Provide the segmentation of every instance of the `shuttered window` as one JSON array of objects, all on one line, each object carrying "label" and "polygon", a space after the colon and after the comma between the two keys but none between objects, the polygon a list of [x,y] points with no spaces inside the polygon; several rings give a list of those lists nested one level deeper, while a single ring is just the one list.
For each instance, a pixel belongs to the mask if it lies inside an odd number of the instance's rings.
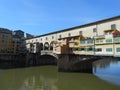
[{"label": "shuttered window", "polygon": [[120,47],[118,48],[116,48],[116,52],[120,52]]},{"label": "shuttered window", "polygon": [[112,48],[106,48],[106,52],[112,52]]}]

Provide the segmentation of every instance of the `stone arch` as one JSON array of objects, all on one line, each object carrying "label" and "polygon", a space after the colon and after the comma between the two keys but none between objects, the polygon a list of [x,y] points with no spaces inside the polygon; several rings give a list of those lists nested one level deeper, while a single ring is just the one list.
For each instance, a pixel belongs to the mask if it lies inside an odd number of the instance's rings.
[{"label": "stone arch", "polygon": [[[45,65],[57,65],[57,60],[59,59],[53,56],[54,55],[44,54],[39,57],[40,58],[40,60],[38,60],[38,63],[40,63],[40,64],[45,64]],[[40,61],[40,62],[39,61]]]},{"label": "stone arch", "polygon": [[53,50],[54,41],[53,40],[50,44],[50,50]]},{"label": "stone arch", "polygon": [[42,51],[41,56],[44,55],[49,55],[54,57],[58,60],[59,59],[58,55],[52,52],[43,52]]},{"label": "stone arch", "polygon": [[40,43],[39,45],[41,51],[42,50],[44,49],[43,44],[44,43]]},{"label": "stone arch", "polygon": [[33,43],[30,43],[30,50],[28,51],[33,52],[34,52],[34,47],[35,47]]},{"label": "stone arch", "polygon": [[40,49],[39,42],[36,42],[36,52],[40,52]]},{"label": "stone arch", "polygon": [[49,43],[47,42],[45,42],[44,46],[44,50],[49,50]]}]

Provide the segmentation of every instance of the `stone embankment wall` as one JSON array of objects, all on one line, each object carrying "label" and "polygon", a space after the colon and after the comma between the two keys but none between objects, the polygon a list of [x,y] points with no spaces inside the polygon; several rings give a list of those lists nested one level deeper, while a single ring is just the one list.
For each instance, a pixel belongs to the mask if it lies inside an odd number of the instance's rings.
[{"label": "stone embankment wall", "polygon": [[0,55],[0,68],[12,68],[23,67],[27,64],[25,62],[26,60],[26,56],[24,55]]}]

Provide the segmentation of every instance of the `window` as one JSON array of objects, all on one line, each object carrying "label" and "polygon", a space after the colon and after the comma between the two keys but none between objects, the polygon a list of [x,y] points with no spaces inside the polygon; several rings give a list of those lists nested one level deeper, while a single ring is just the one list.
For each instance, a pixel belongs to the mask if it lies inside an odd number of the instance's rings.
[{"label": "window", "polygon": [[73,51],[78,51],[78,48],[73,48]]},{"label": "window", "polygon": [[46,41],[48,39],[46,36]]},{"label": "window", "polygon": [[62,35],[59,35],[59,38],[62,38]]},{"label": "window", "polygon": [[116,30],[116,24],[112,24],[111,27],[112,30]]},{"label": "window", "polygon": [[97,29],[95,28],[93,28],[93,33],[97,32]]},{"label": "window", "polygon": [[89,51],[89,48],[85,48],[85,51]]},{"label": "window", "polygon": [[89,44],[92,44],[93,43],[93,39],[91,39],[87,40],[88,45]]},{"label": "window", "polygon": [[106,43],[112,43],[112,39],[106,39]]},{"label": "window", "polygon": [[112,48],[106,48],[106,52],[112,52]]},{"label": "window", "polygon": [[74,45],[79,45],[79,43],[77,42],[75,42]]},{"label": "window", "polygon": [[116,52],[120,52],[120,47],[118,48],[116,48]]},{"label": "window", "polygon": [[54,36],[52,36],[52,39],[54,39]]},{"label": "window", "polygon": [[84,33],[81,31],[78,33],[81,35]]},{"label": "window", "polygon": [[94,50],[97,52],[102,52],[102,48],[98,48]]},{"label": "window", "polygon": [[42,42],[42,37],[41,40]]},{"label": "window", "polygon": [[69,33],[68,35],[70,38],[71,34],[71,33]]},{"label": "window", "polygon": [[6,35],[2,34],[2,38],[6,37],[4,36]]},{"label": "window", "polygon": [[3,44],[5,42],[3,38],[2,40]]},{"label": "window", "polygon": [[114,40],[115,43],[119,43],[120,41],[120,37],[115,37]]},{"label": "window", "polygon": [[81,48],[81,51],[84,51],[85,49],[86,48]]},{"label": "window", "polygon": [[81,44],[85,44],[85,40],[81,40],[80,43]]},{"label": "window", "polygon": [[81,48],[78,48],[78,51],[81,51]]}]

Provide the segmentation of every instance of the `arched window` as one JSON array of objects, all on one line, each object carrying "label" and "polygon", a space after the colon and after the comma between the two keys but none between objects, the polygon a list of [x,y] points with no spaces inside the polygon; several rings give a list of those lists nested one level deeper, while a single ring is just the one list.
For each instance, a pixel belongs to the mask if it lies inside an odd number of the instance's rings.
[{"label": "arched window", "polygon": [[50,44],[50,50],[53,50],[54,41],[53,40]]},{"label": "arched window", "polygon": [[49,50],[49,43],[47,42],[45,42],[44,46],[44,50]]}]

